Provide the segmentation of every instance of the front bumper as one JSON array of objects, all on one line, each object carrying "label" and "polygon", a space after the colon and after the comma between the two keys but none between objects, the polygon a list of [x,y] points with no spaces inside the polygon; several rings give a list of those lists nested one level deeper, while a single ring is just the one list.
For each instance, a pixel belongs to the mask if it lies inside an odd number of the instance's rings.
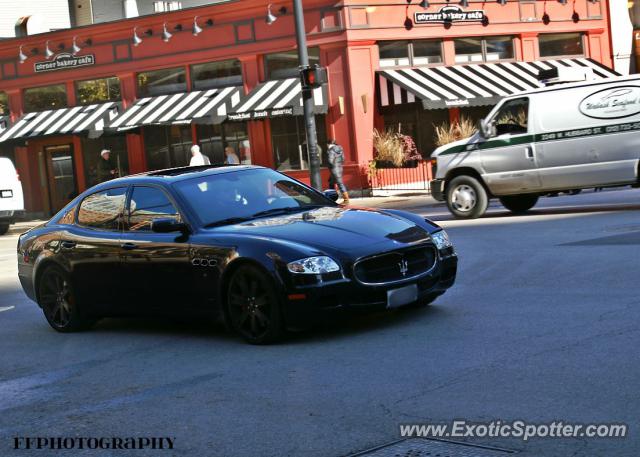
[{"label": "front bumper", "polygon": [[366,286],[349,279],[318,284],[314,286],[291,288],[284,300],[285,306],[285,320],[289,326],[303,326],[311,322],[323,321],[340,314],[377,311],[386,309],[387,303],[387,291],[402,287],[416,282],[418,286],[418,301],[430,296],[442,294],[454,284],[457,271],[457,255],[451,251],[447,256],[438,260],[436,267],[428,274],[412,281],[378,286]]},{"label": "front bumper", "polygon": [[445,201],[444,190],[444,180],[440,179],[435,179],[430,182],[430,186],[431,194],[433,198],[439,201]]}]

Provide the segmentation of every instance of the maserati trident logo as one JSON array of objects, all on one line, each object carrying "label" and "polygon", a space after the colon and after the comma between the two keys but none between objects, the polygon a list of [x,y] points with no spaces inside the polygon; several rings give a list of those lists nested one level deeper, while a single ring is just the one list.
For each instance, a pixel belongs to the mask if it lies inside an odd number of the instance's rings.
[{"label": "maserati trident logo", "polygon": [[398,265],[400,269],[402,276],[406,276],[407,273],[409,269],[408,265],[408,261],[406,259],[402,259],[399,263]]}]

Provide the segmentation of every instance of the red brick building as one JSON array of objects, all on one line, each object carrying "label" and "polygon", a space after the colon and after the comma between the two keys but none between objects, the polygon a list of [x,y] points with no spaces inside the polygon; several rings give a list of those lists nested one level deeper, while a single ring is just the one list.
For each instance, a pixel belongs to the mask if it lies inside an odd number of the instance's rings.
[{"label": "red brick building", "polygon": [[[113,151],[112,159],[123,174],[188,163],[190,146],[196,141],[213,161],[222,161],[224,147],[232,147],[242,162],[270,166],[308,182],[304,147],[304,125],[300,113],[292,3],[277,1],[269,9],[277,19],[267,24],[268,2],[244,0],[200,7],[0,41],[0,107],[5,116],[0,129],[0,154],[14,158],[25,189],[27,210],[50,215],[72,196],[96,182],[99,151],[106,146]],[[542,1],[431,2],[303,0],[311,60],[328,68],[329,84],[315,94],[320,145],[325,149],[326,140],[333,136],[346,149],[346,183],[352,189],[367,189],[367,165],[373,157],[373,128],[395,127],[414,137],[421,153],[426,156],[433,150],[433,125],[465,115],[475,119],[484,114],[502,95],[535,87],[535,71],[553,66],[589,66],[601,74],[612,64],[606,0]]]}]

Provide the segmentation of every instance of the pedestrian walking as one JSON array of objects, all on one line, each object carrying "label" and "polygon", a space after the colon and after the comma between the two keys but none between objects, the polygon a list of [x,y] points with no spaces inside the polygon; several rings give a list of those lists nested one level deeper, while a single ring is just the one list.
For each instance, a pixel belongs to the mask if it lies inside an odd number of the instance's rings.
[{"label": "pedestrian walking", "polygon": [[110,159],[110,155],[111,151],[107,149],[103,149],[100,154],[100,158],[98,162],[97,169],[97,175],[98,183],[100,183],[113,179],[117,177],[117,172],[116,168],[113,164]]},{"label": "pedestrian walking", "polygon": [[202,154],[199,145],[195,144],[191,148],[191,152],[192,156],[190,160],[189,166],[199,166],[210,165],[210,160],[206,155]]},{"label": "pedestrian walking", "polygon": [[348,191],[343,181],[344,150],[340,145],[336,143],[335,139],[330,139],[328,143],[327,155],[330,173],[329,185],[332,190],[337,185],[339,194],[343,200],[344,205],[349,203],[349,196]]}]

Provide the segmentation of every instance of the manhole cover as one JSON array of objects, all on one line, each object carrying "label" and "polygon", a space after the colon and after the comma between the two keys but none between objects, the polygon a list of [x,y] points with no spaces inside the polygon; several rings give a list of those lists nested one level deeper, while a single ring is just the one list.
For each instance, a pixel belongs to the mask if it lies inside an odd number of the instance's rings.
[{"label": "manhole cover", "polygon": [[454,442],[421,438],[412,438],[382,446],[374,449],[357,454],[351,457],[505,457],[515,452],[507,450]]}]

